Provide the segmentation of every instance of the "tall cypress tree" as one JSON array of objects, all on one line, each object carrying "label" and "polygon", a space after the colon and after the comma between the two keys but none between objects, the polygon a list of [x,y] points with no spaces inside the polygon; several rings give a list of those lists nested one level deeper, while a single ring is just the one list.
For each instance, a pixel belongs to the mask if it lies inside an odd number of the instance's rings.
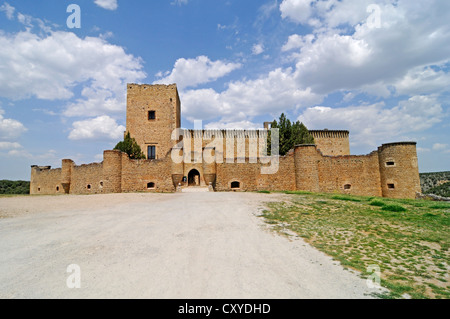
[{"label": "tall cypress tree", "polygon": [[124,141],[119,142],[115,147],[114,150],[119,150],[123,152],[128,154],[131,159],[145,159],[145,156],[140,147],[134,138],[131,138],[129,131],[125,136]]},{"label": "tall cypress tree", "polygon": [[[314,144],[314,138],[309,132],[307,128],[304,124],[299,121],[292,123],[283,112],[280,117],[278,123],[275,119],[271,124],[271,127],[275,129],[278,128],[279,130],[279,154],[283,156],[285,155],[292,149],[297,145],[308,144]],[[268,146],[268,154],[271,155],[271,133],[269,129],[267,144]]]}]

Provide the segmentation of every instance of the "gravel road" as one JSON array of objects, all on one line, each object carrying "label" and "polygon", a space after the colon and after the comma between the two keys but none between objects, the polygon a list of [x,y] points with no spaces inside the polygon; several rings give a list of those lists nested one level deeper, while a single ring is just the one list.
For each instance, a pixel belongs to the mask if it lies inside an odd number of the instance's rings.
[{"label": "gravel road", "polygon": [[[259,215],[267,201],[281,200],[288,195],[245,193],[178,193],[174,194],[125,194],[78,196],[48,196],[0,198],[0,298],[168,298],[248,299],[285,298],[291,299],[312,298],[369,298],[373,292],[357,274],[349,271],[299,238],[289,239],[270,231]],[[80,288],[69,288],[67,282],[72,283],[80,283]],[[69,265],[76,265],[80,268],[71,268],[72,272],[67,272]]]}]

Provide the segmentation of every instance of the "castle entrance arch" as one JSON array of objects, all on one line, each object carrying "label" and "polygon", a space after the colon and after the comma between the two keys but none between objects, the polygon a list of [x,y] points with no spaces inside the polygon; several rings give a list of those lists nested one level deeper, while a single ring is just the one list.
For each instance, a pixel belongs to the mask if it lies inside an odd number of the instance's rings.
[{"label": "castle entrance arch", "polygon": [[188,177],[188,186],[200,186],[200,174],[198,170],[197,169],[193,169],[189,172]]}]

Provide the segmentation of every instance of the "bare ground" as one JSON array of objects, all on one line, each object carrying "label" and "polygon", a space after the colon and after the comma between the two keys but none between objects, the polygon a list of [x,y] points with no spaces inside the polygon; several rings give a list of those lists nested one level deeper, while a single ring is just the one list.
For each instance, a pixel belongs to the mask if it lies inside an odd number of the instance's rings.
[{"label": "bare ground", "polygon": [[[264,202],[282,200],[284,195],[276,194],[233,193],[190,193],[186,194],[124,194],[81,196],[48,196],[0,198],[0,298],[189,298],[277,299],[324,298],[371,298],[370,294],[379,291],[368,288],[365,281],[356,273],[348,271],[332,259],[308,245],[301,238],[289,239],[270,231],[259,215],[264,206]],[[66,282],[68,276],[67,267],[73,264],[80,266],[81,289],[68,289]]]}]

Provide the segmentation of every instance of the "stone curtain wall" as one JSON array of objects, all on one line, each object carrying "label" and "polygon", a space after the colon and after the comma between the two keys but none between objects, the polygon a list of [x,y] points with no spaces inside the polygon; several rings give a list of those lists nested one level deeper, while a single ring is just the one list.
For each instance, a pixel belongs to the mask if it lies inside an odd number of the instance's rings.
[{"label": "stone curtain wall", "polygon": [[[42,167],[34,166],[32,168],[30,186],[30,194],[53,194],[64,193],[64,191],[61,182],[61,169],[51,169],[47,167]],[[59,186],[59,192],[57,189]]]},{"label": "stone curtain wall", "polygon": [[[61,169],[34,166],[32,170],[30,190],[31,194],[93,194],[131,192],[174,192],[182,177],[188,175],[191,169],[198,169],[203,186],[207,186],[211,181],[216,191],[253,191],[266,190],[270,191],[297,190],[370,196],[380,196],[394,198],[415,198],[416,192],[420,192],[420,180],[418,171],[416,147],[415,143],[395,143],[384,145],[370,155],[354,156],[324,156],[315,145],[304,145],[298,146],[286,155],[279,158],[278,172],[263,176],[262,167],[266,164],[253,163],[247,158],[240,158],[241,164],[236,158],[234,162],[212,163],[189,163],[173,164],[171,156],[158,160],[131,160],[126,154],[119,151],[104,151],[104,162],[77,166],[70,160],[63,160]],[[232,189],[232,182],[239,182],[239,187]]]},{"label": "stone curtain wall", "polygon": [[[132,160],[125,156],[122,163],[122,192],[175,192],[175,187],[172,181],[172,161],[170,156],[160,160],[154,160],[150,161],[146,160]],[[149,187],[148,183],[153,183],[154,187]]]},{"label": "stone curtain wall", "polygon": [[[211,181],[216,191],[251,191],[266,190],[270,191],[299,190],[397,198],[415,198],[416,192],[420,192],[420,182],[417,160],[416,143],[399,143],[385,144],[369,155],[357,156],[350,155],[349,138],[349,131],[310,131],[315,139],[315,145],[301,145],[296,147],[285,156],[279,157],[278,171],[273,174],[262,175],[263,164],[257,159],[264,155],[267,138],[267,131],[219,130],[184,130],[173,140],[172,132],[180,127],[180,110],[181,106],[176,85],[147,85],[127,84],[127,130],[141,147],[143,152],[147,155],[147,146],[155,146],[157,158],[153,160],[131,160],[126,154],[119,151],[104,151],[104,162],[78,166],[71,160],[62,160],[62,169],[52,169],[48,167],[32,166],[30,189],[31,194],[88,194],[134,192],[174,192],[179,182],[194,168],[200,173],[201,186],[208,186]],[[223,161],[216,163],[176,163],[172,161],[171,150],[176,144],[178,148],[190,145],[192,154],[201,156],[206,146],[220,148],[214,150],[207,148],[207,152],[213,152]],[[149,111],[154,111],[155,118],[149,118]],[[199,145],[195,145],[194,137],[199,139]],[[209,145],[215,140],[215,145]]]},{"label": "stone curtain wall", "polygon": [[70,189],[70,194],[96,194],[105,193],[104,188],[100,184],[103,180],[103,163],[93,163],[93,164],[78,166],[74,166],[72,171],[72,175]]},{"label": "stone curtain wall", "polygon": [[364,156],[343,156],[333,157],[325,156],[321,158],[318,164],[319,187],[320,191],[329,193],[336,192],[346,194],[365,196],[381,196],[380,179],[380,174],[378,156],[377,151]]}]

